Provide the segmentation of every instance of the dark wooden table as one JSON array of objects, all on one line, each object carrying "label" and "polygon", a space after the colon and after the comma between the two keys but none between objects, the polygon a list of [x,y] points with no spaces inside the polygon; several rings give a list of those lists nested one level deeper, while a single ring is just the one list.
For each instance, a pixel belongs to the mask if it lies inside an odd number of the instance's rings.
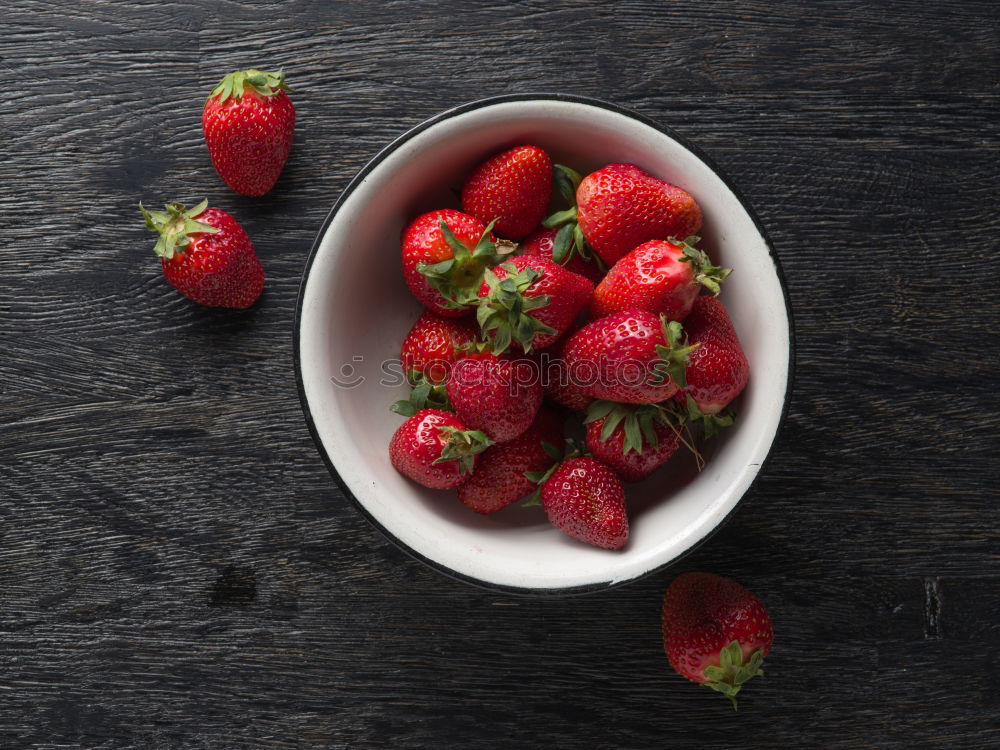
[{"label": "dark wooden table", "polygon": [[[999,15],[994,2],[492,2],[50,2],[17,0],[5,7],[0,53],[4,73],[0,272],[2,426],[0,580],[0,748],[25,748],[881,748],[1000,747],[1000,570],[998,566],[998,328]],[[304,426],[292,373],[292,322],[302,268],[322,218],[351,177],[392,137],[444,108],[485,95],[536,90],[565,91],[608,99],[669,125],[704,149],[743,190],[770,233],[787,275],[797,334],[797,369],[792,407],[765,472],[720,534],[679,564],[621,588],[582,597],[528,600],[469,587],[414,562],[378,534],[337,492]],[[672,674],[661,651],[658,606],[673,575],[696,568],[736,577],[760,594],[773,614],[777,636],[766,677],[749,687],[738,714],[720,697]],[[236,214],[252,236],[269,276],[263,301],[249,312],[212,311],[187,302],[164,282],[136,206],[204,197]],[[261,200],[236,197],[216,178],[199,131],[202,100],[223,73],[248,66],[286,68],[300,117],[293,153],[277,189]]]}]

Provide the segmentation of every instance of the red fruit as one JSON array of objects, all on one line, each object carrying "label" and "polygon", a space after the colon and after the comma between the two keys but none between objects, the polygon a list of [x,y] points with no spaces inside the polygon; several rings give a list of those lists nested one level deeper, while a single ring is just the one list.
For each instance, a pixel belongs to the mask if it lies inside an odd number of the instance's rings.
[{"label": "red fruit", "polygon": [[698,347],[689,355],[689,362],[686,373],[687,384],[680,399],[683,404],[690,395],[702,415],[716,415],[743,391],[749,379],[749,365],[727,311],[721,301],[713,297],[702,296],[697,298],[684,324],[689,343]]},{"label": "red fruit", "polygon": [[701,211],[692,196],[682,189],[658,179],[634,165],[614,163],[584,177],[577,190],[577,220],[586,240],[609,267],[639,245],[647,241],[669,237],[685,237],[696,234],[701,225]]},{"label": "red fruit", "polygon": [[207,200],[189,210],[181,203],[167,203],[164,211],[148,211],[139,204],[148,228],[160,235],[154,250],[161,259],[163,271],[169,283],[189,299],[204,305],[242,309],[251,306],[260,295],[264,284],[264,273],[247,234],[231,215],[221,209],[207,208]]},{"label": "red fruit", "polygon": [[524,474],[545,472],[556,459],[544,448],[547,443],[551,449],[561,449],[564,441],[562,423],[551,410],[541,408],[532,426],[519,437],[511,441],[492,446],[483,453],[471,477],[458,490],[459,500],[474,511],[484,514],[494,513],[532,492],[538,485]]},{"label": "red fruit", "polygon": [[587,303],[593,291],[593,284],[588,279],[568,271],[557,264],[539,257],[517,256],[487,271],[478,295],[482,300],[477,311],[477,318],[484,336],[491,340],[495,351],[504,352],[513,340],[525,351],[539,350],[549,346],[568,330],[577,315]]},{"label": "red fruit", "polygon": [[544,385],[545,395],[557,404],[576,411],[586,411],[594,399],[585,393],[571,380],[568,367],[564,359],[553,359],[548,363],[547,376]]},{"label": "red fruit", "polygon": [[623,486],[614,471],[598,460],[588,457],[573,457],[565,460],[543,484],[541,490],[541,502],[550,522],[566,534],[582,542],[607,549],[620,549],[628,540],[629,526]]},{"label": "red fruit", "polygon": [[662,612],[662,621],[665,651],[674,670],[690,680],[705,685],[726,695],[736,708],[735,697],[746,680],[763,673],[759,666],[770,651],[773,640],[773,629],[770,617],[759,599],[751,592],[733,580],[707,573],[686,573],[677,577],[666,591]]},{"label": "red fruit", "polygon": [[462,421],[471,428],[481,430],[494,442],[500,443],[512,440],[525,432],[535,419],[543,398],[543,392],[537,367],[533,361],[523,357],[481,355],[461,359],[454,365],[446,386],[448,399]]},{"label": "red fruit", "polygon": [[403,273],[408,286],[419,301],[438,315],[451,318],[465,316],[473,310],[484,269],[495,260],[496,248],[486,227],[474,217],[453,209],[444,209],[422,214],[405,227],[401,235]]},{"label": "red fruit", "polygon": [[544,384],[544,391],[546,396],[556,403],[576,411],[586,411],[594,399],[582,391],[572,378],[566,361],[560,357],[547,362]]},{"label": "red fruit", "polygon": [[475,342],[477,331],[470,321],[445,319],[426,309],[417,320],[403,341],[400,357],[404,373],[412,383],[421,377],[433,385],[444,384],[453,364],[463,356],[463,348]]},{"label": "red fruit", "polygon": [[680,444],[680,429],[666,422],[668,418],[654,407],[633,407],[605,401],[596,401],[588,413],[585,442],[587,449],[592,455],[613,468],[624,481],[637,482],[647,477],[671,458]]},{"label": "red fruit", "polygon": [[594,399],[582,391],[570,375],[569,367],[562,355],[569,337],[568,335],[540,355],[543,368],[543,386],[546,397],[563,406],[576,411],[586,411]]},{"label": "red fruit", "polygon": [[572,335],[566,343],[563,354],[571,380],[588,396],[609,401],[644,404],[660,402],[673,396],[684,381],[684,369],[691,347],[681,345],[682,331],[681,325],[646,311],[620,312],[591,322]]},{"label": "red fruit", "polygon": [[250,196],[262,196],[272,189],[285,165],[292,144],[296,110],[286,92],[283,72],[267,73],[255,70],[244,70],[227,75],[213,90],[204,107],[202,118],[203,130],[211,159],[219,175],[234,192]]},{"label": "red fruit", "polygon": [[[555,240],[560,230],[543,228],[534,232],[520,243],[519,250],[520,255],[538,257],[555,262],[553,258],[553,252],[555,248]],[[599,282],[604,274],[595,262],[585,259],[577,253],[567,254],[559,264],[567,270],[585,277],[595,283]]]},{"label": "red fruit", "polygon": [[468,430],[455,414],[433,409],[423,409],[411,417],[398,428],[391,440],[389,447],[390,461],[396,470],[420,484],[433,489],[450,489],[458,486],[468,479],[477,463],[478,455],[492,443],[482,432]]},{"label": "red fruit", "polygon": [[500,236],[512,239],[520,239],[537,227],[543,218],[550,199],[552,187],[552,163],[546,152],[536,146],[524,145],[507,150],[488,159],[476,167],[463,185],[461,197],[463,211],[475,217],[485,224],[495,220],[495,230]]},{"label": "red fruit", "polygon": [[683,321],[703,286],[718,295],[720,283],[731,271],[712,265],[706,253],[694,247],[698,237],[688,237],[684,242],[673,240],[653,240],[640,245],[619,260],[596,287],[590,303],[590,315],[594,319],[625,310],[644,310],[657,314],[665,314],[668,320]]}]

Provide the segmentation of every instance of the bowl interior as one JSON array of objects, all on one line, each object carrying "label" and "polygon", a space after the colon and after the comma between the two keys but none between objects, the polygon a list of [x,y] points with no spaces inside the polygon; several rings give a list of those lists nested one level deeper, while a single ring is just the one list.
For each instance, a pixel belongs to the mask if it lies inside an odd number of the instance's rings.
[{"label": "bowl interior", "polygon": [[[345,192],[322,233],[303,286],[299,322],[299,367],[305,403],[319,443],[347,488],[371,519],[410,551],[448,572],[494,586],[547,590],[609,585],[635,578],[674,559],[710,532],[738,502],[770,449],[783,410],[789,357],[789,324],[782,287],[768,247],[747,211],[719,176],[697,156],[662,131],[614,109],[572,101],[531,99],[499,102],[440,116],[406,135],[380,154]],[[399,237],[404,225],[422,211],[459,206],[458,191],[468,170],[488,155],[520,143],[533,143],[583,174],[611,162],[630,162],[693,193],[704,213],[703,244],[717,263],[735,268],[720,297],[729,309],[751,365],[751,380],[740,401],[738,423],[709,448],[709,462],[700,474],[681,453],[648,480],[627,487],[632,523],[630,542],[622,551],[611,552],[581,545],[550,526],[540,508],[511,507],[491,516],[479,516],[458,503],[454,492],[428,491],[396,473],[388,460],[387,444],[401,421],[387,406],[408,393],[398,363],[400,342],[422,310],[402,280]]]}]

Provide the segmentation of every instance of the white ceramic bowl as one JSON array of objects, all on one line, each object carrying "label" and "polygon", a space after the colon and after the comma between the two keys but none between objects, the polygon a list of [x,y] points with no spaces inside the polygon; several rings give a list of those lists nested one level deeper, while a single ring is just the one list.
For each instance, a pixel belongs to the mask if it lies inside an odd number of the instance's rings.
[{"label": "white ceramic bowl", "polygon": [[[712,165],[670,131],[639,115],[603,102],[571,96],[541,94],[504,96],[474,102],[441,113],[400,136],[373,159],[348,185],[320,229],[304,274],[296,320],[296,367],[304,413],[317,444],[342,492],[390,539],[431,566],[468,582],[523,593],[564,593],[597,590],[634,579],[677,559],[717,528],[746,492],[768,454],[785,409],[791,362],[791,325],[780,269],[768,242],[751,211]],[[457,191],[470,168],[495,152],[522,143],[533,143],[584,174],[611,162],[630,162],[693,193],[704,214],[703,243],[717,263],[735,268],[722,293],[751,364],[751,380],[740,401],[738,422],[712,448],[706,468],[699,474],[678,457],[646,481],[628,487],[632,535],[624,550],[613,552],[580,544],[549,525],[541,509],[512,506],[490,516],[477,515],[459,503],[454,493],[426,490],[392,470],[386,446],[402,419],[387,408],[409,391],[398,377],[384,375],[383,363],[398,359],[401,341],[421,311],[401,276],[399,236],[405,224],[423,211],[458,206]]]}]

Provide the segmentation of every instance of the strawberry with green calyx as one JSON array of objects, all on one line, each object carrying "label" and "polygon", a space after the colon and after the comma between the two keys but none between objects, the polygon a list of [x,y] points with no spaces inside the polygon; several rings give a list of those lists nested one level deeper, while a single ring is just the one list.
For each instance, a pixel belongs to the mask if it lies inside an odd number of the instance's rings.
[{"label": "strawberry with green calyx", "polygon": [[485,226],[472,216],[453,209],[444,209],[423,214],[412,221],[404,229],[401,236],[402,262],[404,277],[414,296],[427,308],[441,317],[456,318],[470,314],[478,302],[477,292],[481,283],[484,270],[498,261],[501,253],[491,234],[491,227]]},{"label": "strawberry with green calyx", "polygon": [[211,159],[219,175],[232,190],[243,195],[262,196],[271,190],[280,175],[291,148],[295,121],[295,109],[288,95],[283,72],[266,72],[250,69],[229,74],[213,89],[205,104],[202,117],[203,130]]},{"label": "strawberry with green calyx", "polygon": [[396,470],[420,484],[433,489],[449,489],[457,487],[467,480],[473,471],[480,454],[493,443],[483,432],[468,429],[455,414],[433,409],[424,409],[417,412],[399,427],[391,439],[389,447],[390,461]]},{"label": "strawberry with green calyx", "polygon": [[452,366],[463,354],[465,347],[475,342],[478,331],[475,325],[467,320],[445,318],[425,309],[405,337],[401,347],[400,360],[404,372],[411,383],[415,385],[422,379],[433,385],[444,384]]},{"label": "strawberry with green calyx", "polygon": [[[567,209],[556,212],[545,219],[542,223],[543,228],[554,230],[552,256],[553,261],[568,267],[575,262],[585,264],[589,267],[596,267],[598,277],[608,269],[604,262],[588,245],[578,222],[577,191],[582,179],[581,175],[567,166],[556,164],[554,168],[554,181],[558,191],[569,205]],[[591,275],[585,273],[584,275],[596,281]]]},{"label": "strawberry with green calyx", "polygon": [[590,303],[590,315],[594,319],[625,310],[638,309],[665,315],[671,320],[682,321],[688,314],[694,301],[704,287],[717,296],[721,284],[732,270],[713,265],[707,253],[695,247],[699,237],[690,236],[682,241],[674,239],[649,241],[640,245],[618,260],[596,287]]},{"label": "strawberry with green calyx", "polygon": [[682,428],[661,410],[651,405],[630,405],[598,400],[591,404],[586,417],[586,445],[589,452],[615,470],[624,481],[631,482],[641,481],[665,463],[673,456],[681,442]]},{"label": "strawberry with green calyx", "polygon": [[574,319],[587,303],[593,290],[593,283],[581,276],[570,272],[553,262],[535,256],[516,256],[485,272],[484,279],[479,291],[480,302],[477,317],[484,337],[490,341],[495,352],[502,353],[514,343],[526,352],[543,349],[553,343],[568,330]]},{"label": "strawberry with green calyx", "polygon": [[682,324],[646,311],[637,310],[613,314],[587,324],[569,338],[563,351],[563,358],[571,376],[582,391],[591,397],[608,401],[642,404],[658,403],[670,398],[685,385],[685,370],[688,358],[697,346],[684,343]]},{"label": "strawberry with green calyx", "polygon": [[471,428],[482,430],[493,442],[502,443],[515,439],[526,431],[534,422],[544,396],[536,363],[524,356],[498,355],[485,353],[463,358],[455,364],[445,387],[449,401],[461,420]]},{"label": "strawberry with green calyx", "polygon": [[677,577],[667,589],[662,606],[662,626],[665,651],[671,665],[680,675],[726,695],[735,709],[737,705],[735,697],[748,680],[763,673],[761,666],[773,643],[773,627],[769,614],[757,596],[733,580],[707,573],[686,573]]},{"label": "strawberry with green calyx", "polygon": [[538,227],[549,203],[552,183],[552,163],[545,151],[533,145],[522,145],[507,150],[491,157],[477,166],[463,184],[461,194],[462,210],[484,222],[495,221],[495,230],[500,236],[514,240],[520,239]]},{"label": "strawberry with green calyx", "polygon": [[701,226],[702,214],[693,197],[683,189],[660,180],[632,164],[615,163],[608,165],[584,177],[576,191],[577,221],[586,240],[602,260],[610,266],[642,243],[666,237],[685,237],[696,234]]},{"label": "strawberry with green calyx", "polygon": [[154,251],[160,258],[164,274],[170,284],[185,296],[199,304],[239,309],[247,308],[259,298],[264,284],[264,273],[249,237],[236,220],[222,209],[208,208],[206,200],[189,209],[177,202],[165,204],[165,211],[150,211],[139,205],[148,229],[159,235]]},{"label": "strawberry with green calyx", "polygon": [[543,407],[539,411],[534,422],[528,430],[513,440],[492,446],[483,453],[471,477],[459,487],[458,496],[461,502],[474,511],[484,514],[494,513],[522,498],[536,488],[537,478],[533,479],[538,473],[543,473],[563,455],[560,449],[564,441],[562,422],[552,411]]},{"label": "strawberry with green calyx", "polygon": [[[700,296],[695,301],[684,323],[684,329],[691,344],[697,348],[690,353],[686,373],[687,382],[682,389],[683,396],[681,402],[694,421],[700,421],[706,428],[708,434],[715,434],[718,428],[732,423],[731,417],[721,413],[744,389],[749,379],[749,364],[727,310],[719,299],[709,296]],[[692,409],[688,399],[694,402],[697,412]],[[705,416],[718,418],[705,420]]]}]

